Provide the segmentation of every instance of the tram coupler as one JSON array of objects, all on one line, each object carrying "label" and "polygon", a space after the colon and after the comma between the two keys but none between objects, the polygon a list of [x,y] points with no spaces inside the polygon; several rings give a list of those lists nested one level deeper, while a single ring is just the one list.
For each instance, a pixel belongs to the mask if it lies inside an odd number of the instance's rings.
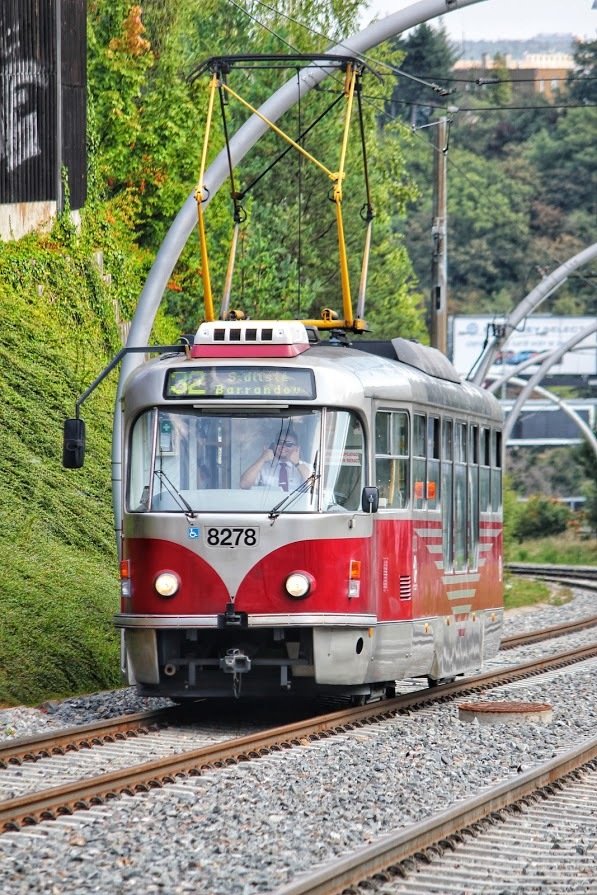
[{"label": "tram coupler", "polygon": [[220,658],[220,668],[222,671],[236,675],[246,673],[251,670],[251,660],[247,655],[237,648],[228,649],[224,656]]},{"label": "tram coupler", "polygon": [[248,627],[248,620],[247,613],[243,612],[236,612],[234,608],[234,603],[229,602],[224,613],[218,615],[218,627]]}]

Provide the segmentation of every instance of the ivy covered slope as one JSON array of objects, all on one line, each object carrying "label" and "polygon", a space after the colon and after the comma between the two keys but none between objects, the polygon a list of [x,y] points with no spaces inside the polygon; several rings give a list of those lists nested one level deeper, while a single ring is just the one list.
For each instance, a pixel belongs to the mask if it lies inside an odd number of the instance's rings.
[{"label": "ivy covered slope", "polygon": [[88,452],[83,470],[62,469],[62,419],[73,415],[75,400],[121,346],[113,302],[119,298],[124,316],[130,312],[126,291],[119,287],[119,281],[138,293],[141,278],[130,258],[107,245],[107,268],[113,271],[113,284],[105,283],[92,255],[103,246],[58,224],[51,237],[31,236],[17,242],[0,243],[0,350],[1,354],[0,401],[2,425],[0,456],[0,704],[35,703],[47,698],[109,687],[119,683],[118,641],[110,620],[118,605],[117,568],[111,504],[110,458],[112,418],[116,373],[83,406],[88,432]]}]

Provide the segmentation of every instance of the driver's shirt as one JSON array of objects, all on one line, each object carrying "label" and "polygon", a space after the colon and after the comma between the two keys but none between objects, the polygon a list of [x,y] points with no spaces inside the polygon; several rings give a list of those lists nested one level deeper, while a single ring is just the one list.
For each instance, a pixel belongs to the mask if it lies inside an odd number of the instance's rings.
[{"label": "driver's shirt", "polygon": [[256,484],[271,487],[279,487],[285,491],[292,491],[300,485],[303,481],[303,477],[293,463],[275,460],[264,464],[261,470],[258,478]]}]

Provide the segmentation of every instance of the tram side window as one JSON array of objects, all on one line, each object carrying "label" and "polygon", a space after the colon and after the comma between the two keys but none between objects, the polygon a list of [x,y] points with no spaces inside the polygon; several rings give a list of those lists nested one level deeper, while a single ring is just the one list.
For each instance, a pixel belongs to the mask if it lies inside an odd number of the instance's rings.
[{"label": "tram side window", "polygon": [[427,422],[427,461],[426,488],[427,510],[439,509],[440,489],[440,422],[439,418],[429,416]]},{"label": "tram side window", "polygon": [[492,431],[491,478],[491,508],[494,513],[500,510],[502,503],[502,443],[501,432],[496,431]]},{"label": "tram side window", "polygon": [[480,445],[479,443],[480,468],[479,472],[480,512],[486,512],[490,510],[490,431],[487,427],[482,427],[479,433]]},{"label": "tram side window", "polygon": [[356,510],[360,508],[362,488],[364,483],[364,435],[361,422],[354,412],[328,410],[326,415],[325,438],[324,490],[324,510]]},{"label": "tram side window", "polygon": [[467,468],[466,463],[467,429],[466,424],[457,421],[454,426],[454,512],[453,516],[454,530],[454,569],[459,570],[466,569],[468,560],[467,537]]},{"label": "tram side window", "polygon": [[479,427],[472,424],[469,428],[469,448],[468,453],[469,463],[468,467],[469,485],[468,493],[469,497],[468,527],[469,531],[469,568],[478,568],[479,520],[479,468],[478,464],[479,458]]},{"label": "tram side window", "polygon": [[413,504],[414,508],[421,509],[425,507],[426,491],[426,435],[427,419],[425,415],[419,414],[415,414],[413,418]]},{"label": "tram side window", "polygon": [[151,479],[152,453],[155,431],[156,411],[150,411],[141,415],[135,422],[131,441],[128,468],[127,506],[130,510],[140,512],[147,511],[149,507]]},{"label": "tram side window", "polygon": [[453,492],[453,421],[445,418],[442,423],[442,443],[441,476],[442,499],[441,503],[442,515],[442,538],[444,567],[445,571],[451,570],[453,565],[452,549],[453,545],[453,516],[452,512]]},{"label": "tram side window", "polygon": [[387,508],[400,509],[407,506],[409,490],[408,466],[409,446],[409,418],[407,413],[402,411],[378,411],[375,423],[376,453],[376,482],[380,496],[379,509]]}]

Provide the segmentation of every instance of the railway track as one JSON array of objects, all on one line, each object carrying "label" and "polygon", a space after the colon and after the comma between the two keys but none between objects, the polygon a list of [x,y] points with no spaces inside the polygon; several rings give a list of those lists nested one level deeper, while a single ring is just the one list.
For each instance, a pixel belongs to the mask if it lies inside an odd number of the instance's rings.
[{"label": "railway track", "polygon": [[[334,712],[294,723],[253,733],[248,736],[234,737],[196,749],[190,749],[98,775],[10,798],[0,803],[0,830],[16,830],[46,819],[53,819],[99,804],[123,794],[134,795],[188,776],[200,775],[204,769],[221,767],[259,757],[367,725],[438,702],[476,693],[563,667],[597,656],[597,642],[587,646],[517,666],[484,673],[473,677],[404,695],[382,702]],[[164,722],[164,712],[143,714],[139,720],[144,724]],[[31,747],[22,742],[11,744],[20,756],[32,754]],[[49,737],[45,745],[36,737],[36,748],[51,755],[53,737]],[[9,747],[4,747],[4,762],[10,762]],[[92,730],[87,730],[83,742],[93,738]],[[126,738],[128,731],[123,730],[118,735]],[[60,749],[69,749],[64,739]],[[100,727],[106,736],[105,721]]]},{"label": "railway track", "polygon": [[[474,879],[469,872],[471,863],[463,863],[463,854],[454,854],[458,870],[448,882],[442,857],[445,852],[456,852],[467,838],[479,839],[485,831],[478,824],[486,822],[486,830],[497,822],[508,823],[507,809],[520,812],[527,805],[540,801],[544,810],[547,800],[574,786],[580,779],[589,791],[588,799],[597,796],[597,736],[520,776],[492,788],[487,791],[425,821],[389,835],[374,844],[299,878],[291,884],[276,890],[275,895],[334,895],[345,892],[425,892],[474,891]],[[412,889],[408,886],[384,886],[407,875],[411,875],[415,884]],[[426,866],[420,888],[416,883],[417,864]],[[532,861],[534,841],[527,842],[527,858]],[[556,808],[542,811],[549,817],[555,816]],[[505,858],[513,847],[505,843]],[[589,821],[591,804],[583,815]],[[433,874],[428,870],[431,863],[436,865]],[[571,800],[576,807],[576,796],[572,792]],[[405,863],[414,856],[418,863]],[[573,868],[569,866],[569,880],[573,875]],[[473,859],[478,869],[478,853]],[[495,855],[492,851],[491,860],[493,866]]]},{"label": "railway track", "polygon": [[[189,712],[177,707],[169,707],[126,715],[18,739],[12,739],[0,744],[0,770],[23,762],[34,761],[83,749],[90,749],[98,746],[122,742],[140,736],[144,736],[189,718]],[[597,614],[582,619],[502,638],[501,650],[509,650],[534,643],[567,635],[597,626]],[[196,720],[199,703],[196,703],[192,717]],[[425,693],[426,688],[420,692]]]},{"label": "railway track", "polygon": [[593,566],[571,566],[525,563],[508,563],[505,568],[514,575],[533,577],[575,586],[581,585],[588,590],[597,590],[597,568]]}]

